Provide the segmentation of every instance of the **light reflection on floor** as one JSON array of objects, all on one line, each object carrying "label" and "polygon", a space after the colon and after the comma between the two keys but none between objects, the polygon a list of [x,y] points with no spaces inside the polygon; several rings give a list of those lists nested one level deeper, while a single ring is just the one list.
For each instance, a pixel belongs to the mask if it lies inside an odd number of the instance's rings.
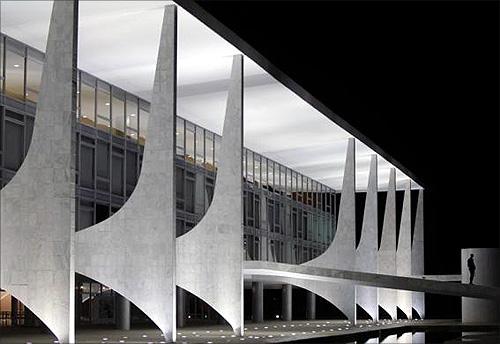
[{"label": "light reflection on floor", "polygon": [[[177,343],[204,343],[208,344],[223,343],[274,343],[302,339],[311,339],[320,337],[350,334],[370,331],[374,329],[394,328],[412,324],[426,325],[426,320],[415,320],[381,321],[377,323],[370,321],[360,321],[356,326],[345,320],[310,320],[306,321],[295,321],[291,322],[271,321],[256,324],[252,323],[245,324],[245,334],[242,338],[234,334],[228,326],[219,325],[214,326],[178,328]],[[135,329],[128,331],[101,328],[103,329],[85,329],[77,330],[77,343],[165,343],[163,336],[158,330],[150,329]],[[58,343],[47,334],[14,332],[2,333],[0,340],[1,344],[30,343],[34,344],[41,343]]]}]

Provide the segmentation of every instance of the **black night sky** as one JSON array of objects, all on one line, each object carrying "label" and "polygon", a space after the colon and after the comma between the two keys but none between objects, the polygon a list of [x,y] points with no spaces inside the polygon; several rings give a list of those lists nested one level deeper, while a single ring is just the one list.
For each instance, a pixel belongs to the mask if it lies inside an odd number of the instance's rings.
[{"label": "black night sky", "polygon": [[499,235],[499,2],[429,1],[408,2],[271,1],[200,1],[200,5],[318,99],[410,170],[425,185],[425,216],[426,274],[460,273],[460,247],[498,247]]}]

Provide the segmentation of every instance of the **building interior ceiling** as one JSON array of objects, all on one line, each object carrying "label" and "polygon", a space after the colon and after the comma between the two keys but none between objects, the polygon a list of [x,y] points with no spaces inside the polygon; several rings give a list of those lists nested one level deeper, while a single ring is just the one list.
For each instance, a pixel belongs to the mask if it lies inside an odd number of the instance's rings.
[{"label": "building interior ceiling", "polygon": [[[246,147],[294,169],[337,190],[341,191],[347,143],[347,138],[353,136],[275,79],[249,58],[245,58],[245,75],[244,104],[244,139]],[[150,101],[163,11],[163,7],[172,1],[80,1],[78,62],[79,68],[145,99]],[[178,114],[183,117],[221,135],[232,56],[241,52],[188,12],[179,7],[178,14]],[[45,51],[52,1],[1,1],[1,32],[40,50]],[[366,191],[370,158],[374,151],[358,139],[356,145],[356,190]],[[390,168],[395,167],[379,155],[379,190],[387,189]],[[402,189],[408,177],[396,167],[398,189]],[[419,189],[419,185],[413,181],[412,188]]]}]

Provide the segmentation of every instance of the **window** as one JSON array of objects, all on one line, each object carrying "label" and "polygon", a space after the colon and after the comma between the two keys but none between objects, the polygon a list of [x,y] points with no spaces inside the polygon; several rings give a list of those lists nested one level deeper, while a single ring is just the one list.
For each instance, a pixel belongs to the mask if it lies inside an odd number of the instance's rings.
[{"label": "window", "polygon": [[4,77],[3,73],[4,67],[3,69],[4,63],[4,37],[0,37],[0,91],[3,92],[3,77]]},{"label": "window", "polygon": [[110,110],[111,106],[110,89],[109,85],[100,81],[97,81],[97,94],[96,98],[97,104],[97,128],[107,132],[110,130]]},{"label": "window", "polygon": [[124,163],[123,152],[119,155],[117,154],[113,154],[112,159],[112,193],[118,195],[123,195],[124,172]]},{"label": "window", "polygon": [[187,212],[189,212],[194,213],[195,209],[195,183],[194,179],[188,178],[186,178],[186,185],[185,204],[185,208]]},{"label": "window", "polygon": [[259,187],[261,183],[261,156],[256,153],[254,153],[254,182],[257,187]]},{"label": "window", "polygon": [[127,137],[134,141],[138,140],[138,103],[137,98],[127,94],[126,99],[126,133]]},{"label": "window", "polygon": [[247,180],[249,183],[253,183],[254,181],[254,162],[253,153],[254,152],[247,150],[247,162],[246,166],[247,170]]},{"label": "window", "polygon": [[82,144],[80,148],[80,167],[79,174],[80,186],[88,188],[94,188],[94,148],[86,145]]},{"label": "window", "polygon": [[83,77],[86,75],[82,73],[82,80],[80,94],[80,119],[79,117],[81,123],[93,127],[95,124],[95,90],[94,86],[87,83]]},{"label": "window", "polygon": [[195,160],[195,150],[194,152],[195,146],[195,126],[191,123],[186,121],[185,124],[185,133],[186,137],[185,141],[186,149],[186,160],[189,162],[194,164]]},{"label": "window", "polygon": [[214,156],[215,168],[218,168],[219,159],[221,143],[221,138],[219,135],[215,135],[214,150]]},{"label": "window", "polygon": [[175,171],[175,177],[176,181],[175,185],[176,191],[176,207],[177,209],[184,210],[184,198],[185,193],[184,191],[185,187],[184,178],[184,170],[180,167],[176,166]]},{"label": "window", "polygon": [[267,163],[267,159],[264,157],[262,157],[261,166],[261,179],[262,185],[264,189],[267,189],[268,183]]},{"label": "window", "polygon": [[112,134],[121,137],[125,137],[125,93],[119,89],[113,88],[112,107],[111,112],[112,110]]},{"label": "window", "polygon": [[94,224],[94,204],[92,201],[80,200],[79,205],[79,224],[78,229],[81,230],[91,226]]},{"label": "window", "polygon": [[132,192],[135,187],[137,180],[137,153],[132,151],[127,150],[126,155],[126,177],[127,189],[126,187],[127,196],[130,196]]},{"label": "window", "polygon": [[22,101],[24,100],[24,73],[25,69],[24,48],[18,46],[13,42],[7,39],[7,48],[5,54],[5,94],[10,97],[15,98]]},{"label": "window", "polygon": [[205,131],[205,166],[209,171],[213,171],[215,170],[214,165],[214,140],[213,138],[214,134],[208,131]]},{"label": "window", "polygon": [[21,165],[23,161],[24,157],[23,150],[24,152],[24,129],[22,124],[15,123],[5,119],[5,138],[4,161],[4,167],[12,170],[17,171]]},{"label": "window", "polygon": [[37,102],[40,90],[41,78],[42,74],[43,64],[42,56],[37,56],[36,52],[28,49],[29,53],[27,61],[26,82],[26,99],[35,103]]},{"label": "window", "polygon": [[144,145],[146,138],[150,113],[150,109],[149,105],[145,102],[141,100],[140,102],[139,113],[139,143],[143,145]]},{"label": "window", "polygon": [[105,142],[98,141],[97,145],[96,160],[97,182],[97,188],[104,191],[109,191],[110,163],[110,151],[109,144]]},{"label": "window", "polygon": [[184,124],[185,122],[183,118],[177,117],[176,128],[176,154],[181,157],[184,158],[184,139],[185,135],[184,130]]},{"label": "window", "polygon": [[196,164],[199,165],[203,166],[204,162],[204,129],[198,126],[196,126]]}]

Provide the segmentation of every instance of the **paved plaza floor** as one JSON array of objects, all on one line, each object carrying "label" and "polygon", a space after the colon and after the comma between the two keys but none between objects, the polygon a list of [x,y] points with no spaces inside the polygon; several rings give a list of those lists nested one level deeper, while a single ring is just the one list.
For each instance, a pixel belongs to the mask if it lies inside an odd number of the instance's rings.
[{"label": "paved plaza floor", "polygon": [[[463,328],[463,324],[447,320],[413,320],[381,321],[377,323],[369,321],[363,321],[355,325],[343,320],[322,320],[308,321],[304,320],[290,322],[272,321],[260,323],[245,323],[245,335],[241,337],[234,335],[228,326],[219,325],[215,326],[191,327],[179,328],[177,335],[177,343],[204,343],[208,344],[223,343],[273,343],[297,341],[312,343],[316,341],[326,343],[345,342],[355,342],[355,336],[360,334],[381,331],[395,331],[409,327],[425,328],[453,326]],[[78,343],[166,343],[158,329],[133,329],[129,331],[125,331],[109,328],[85,328],[77,330],[76,337]],[[0,334],[0,343],[5,344],[30,343],[34,344],[41,343],[57,343],[56,339],[50,335],[41,333],[38,329],[29,328],[15,329],[6,329],[2,328]],[[411,337],[407,340],[401,337],[397,339],[397,343],[416,343]],[[358,340],[357,343],[365,343],[365,340]],[[378,340],[368,342],[377,344]]]}]

